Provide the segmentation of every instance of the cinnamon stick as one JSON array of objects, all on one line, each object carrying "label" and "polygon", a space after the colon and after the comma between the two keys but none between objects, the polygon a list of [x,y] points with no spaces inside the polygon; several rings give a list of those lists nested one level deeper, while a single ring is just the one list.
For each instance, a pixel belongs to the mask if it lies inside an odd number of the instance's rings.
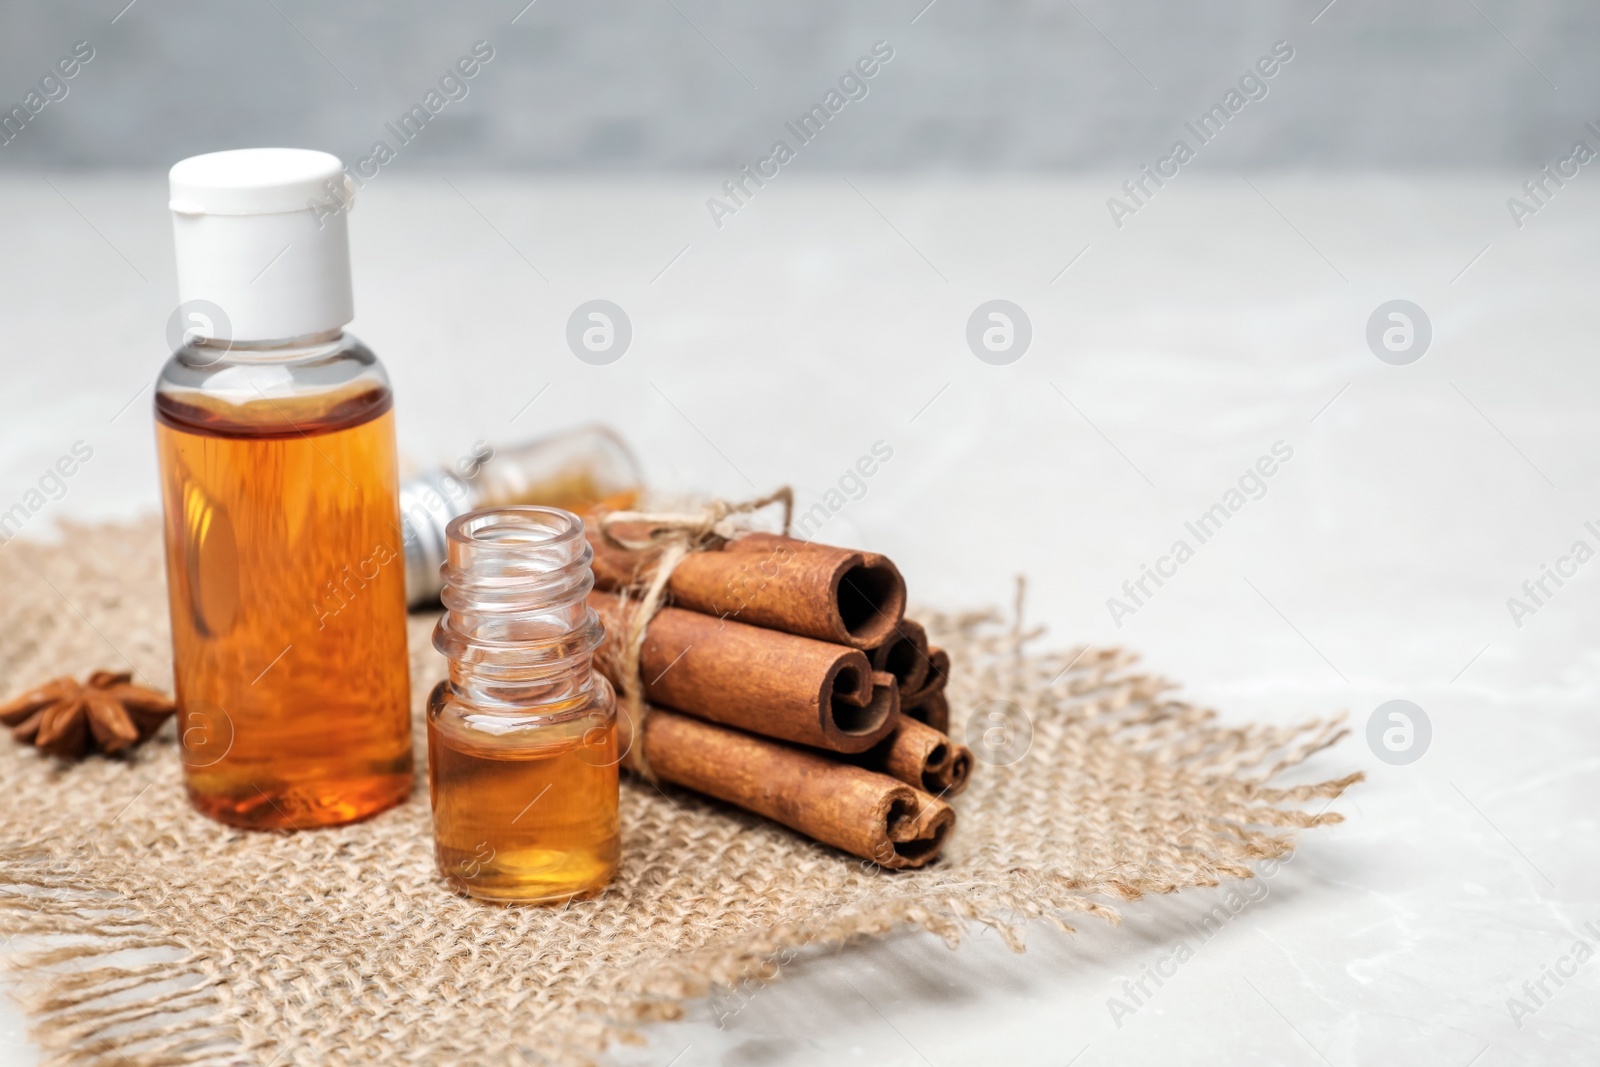
[{"label": "cinnamon stick", "polygon": [[[664,608],[648,623],[638,665],[646,699],[699,717],[779,739],[837,752],[856,753],[870,748],[892,731],[900,700],[892,675],[872,673],[868,658],[862,651],[677,608]],[[621,644],[628,639],[633,606],[612,593],[592,592],[588,599],[606,628],[606,647],[599,661],[602,672],[613,674],[619,669]]]},{"label": "cinnamon stick", "polygon": [[[675,566],[666,588],[673,604],[684,609],[865,650],[883,645],[902,618],[906,599],[904,580],[892,562],[882,555],[816,544],[782,535],[751,533],[734,539],[717,549],[691,553]],[[646,581],[655,563],[654,553],[620,549],[608,544],[595,526],[588,535],[594,551],[593,568],[598,588],[616,591]],[[631,536],[644,531],[618,530]]]},{"label": "cinnamon stick", "polygon": [[887,671],[894,675],[902,695],[912,694],[922,687],[928,679],[929,665],[929,648],[925,628],[910,619],[902,619],[886,641],[870,653],[873,670]]},{"label": "cinnamon stick", "polygon": [[650,767],[658,777],[765,816],[821,842],[892,869],[922,867],[937,856],[954,825],[956,815],[949,804],[889,777],[781,743],[657,708],[645,720],[642,743]]},{"label": "cinnamon stick", "polygon": [[876,746],[851,760],[858,765],[885,773],[901,781],[939,796],[955,796],[965,789],[972,770],[973,757],[969,748],[954,741],[943,732],[902,714],[897,720],[893,732]]},{"label": "cinnamon stick", "polygon": [[902,714],[908,717],[921,722],[943,733],[948,734],[950,722],[948,701],[943,692],[939,691],[921,698],[917,704],[902,707]]},{"label": "cinnamon stick", "polygon": [[950,658],[948,652],[942,649],[930,648],[927,653],[927,672],[919,687],[911,690],[902,685],[902,703],[908,705],[920,704],[933,694],[941,692],[947,684],[950,670]]},{"label": "cinnamon stick", "polygon": [[946,650],[934,648],[928,652],[928,673],[920,689],[902,693],[902,713],[948,735],[950,726],[948,701],[943,691],[949,680],[950,658]]},{"label": "cinnamon stick", "polygon": [[953,741],[953,753],[950,765],[944,779],[947,783],[943,795],[948,796],[958,795],[965,790],[970,780],[974,764],[974,757],[970,747]]}]

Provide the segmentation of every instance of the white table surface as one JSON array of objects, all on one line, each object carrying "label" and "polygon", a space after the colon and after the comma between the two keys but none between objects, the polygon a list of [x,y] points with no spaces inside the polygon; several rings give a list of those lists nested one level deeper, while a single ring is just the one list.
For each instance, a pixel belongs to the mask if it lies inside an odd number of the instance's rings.
[{"label": "white table surface", "polygon": [[[1025,956],[980,933],[954,951],[910,933],[804,962],[720,1028],[705,1005],[609,1057],[611,1064],[1306,1063],[1600,1063],[1600,961],[1590,959],[1519,1026],[1506,1003],[1568,952],[1585,921],[1600,927],[1600,727],[1596,727],[1598,563],[1590,563],[1518,628],[1505,602],[1600,520],[1600,363],[1595,360],[1600,183],[1575,180],[1519,232],[1504,205],[1526,175],[1216,175],[1186,172],[1118,231],[1104,206],[1126,175],[976,182],[786,173],[718,231],[704,208],[723,174],[641,181],[383,173],[352,217],[359,333],[385,359],[395,383],[402,450],[418,465],[595,418],[612,422],[638,445],[657,484],[742,496],[788,481],[811,502],[879,439],[895,454],[821,537],[891,552],[920,602],[958,607],[1009,602],[1013,574],[1030,576],[1029,612],[1061,641],[1123,641],[1227,717],[1281,720],[1348,709],[1359,733],[1300,776],[1369,772],[1339,806],[1350,822],[1312,835],[1266,890],[1133,1016],[1114,1022],[1107,1004],[1219,896],[1205,891],[1127,907],[1120,930],[1082,919],[1076,938],[1033,928]],[[78,438],[96,453],[28,532],[45,535],[49,518],[110,518],[153,511],[157,500],[147,398],[175,291],[162,176],[10,173],[0,183],[0,312],[4,320],[0,509],[12,503]],[[1136,615],[1115,628],[1104,603],[1280,439],[1294,459]],[[580,363],[562,339],[568,313],[593,297],[625,307],[636,337],[623,359],[605,368]],[[1010,367],[981,364],[964,342],[967,315],[992,297],[1016,301],[1032,318],[1033,347]],[[1361,736],[1372,709],[1394,697],[1418,702],[1434,724],[1430,750],[1408,767],[1381,763]],[[1434,324],[1431,350],[1409,367],[1380,363],[1364,340],[1368,315],[1395,297],[1421,304]],[[19,1012],[0,1006],[0,1062],[34,1063]]]}]

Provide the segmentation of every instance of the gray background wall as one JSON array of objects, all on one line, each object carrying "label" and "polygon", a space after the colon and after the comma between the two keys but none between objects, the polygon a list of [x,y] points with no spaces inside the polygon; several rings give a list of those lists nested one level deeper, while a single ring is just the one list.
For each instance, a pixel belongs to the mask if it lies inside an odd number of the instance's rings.
[{"label": "gray background wall", "polygon": [[1207,109],[1276,39],[1291,41],[1297,58],[1209,153],[1211,166],[1430,167],[1461,165],[1537,166],[1571,144],[1586,119],[1600,120],[1600,6],[1589,0],[1248,0],[935,0],[813,0],[785,3],[719,0],[470,0],[448,3],[287,0],[45,0],[7,0],[0,12],[0,100],[9,108],[78,39],[92,43],[96,57],[14,142],[0,149],[0,165],[149,166],[224,147],[277,143],[319,147],[356,159],[477,40],[488,40],[497,53],[462,101],[447,107],[396,165],[607,170],[726,168],[755,159],[877,39],[890,41],[897,56],[808,152],[805,167],[830,169],[1031,170],[1137,165],[1163,154],[1184,121]]}]

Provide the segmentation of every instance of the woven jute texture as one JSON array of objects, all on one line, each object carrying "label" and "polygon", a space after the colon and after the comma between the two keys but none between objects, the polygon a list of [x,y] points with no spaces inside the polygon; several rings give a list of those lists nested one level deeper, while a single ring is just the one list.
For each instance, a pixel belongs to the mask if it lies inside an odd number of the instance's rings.
[{"label": "woven jute texture", "polygon": [[[956,734],[976,708],[986,729],[1032,730],[1026,755],[1008,766],[980,765],[969,790],[954,801],[960,822],[941,860],[923,872],[886,873],[758,818],[684,791],[627,781],[622,792],[624,863],[617,882],[599,897],[558,908],[486,906],[452,894],[434,873],[425,777],[408,803],[358,826],[285,835],[237,833],[187,808],[172,726],[131,756],[63,766],[0,737],[0,926],[12,982],[50,1064],[583,1063],[644,1020],[676,1017],[687,999],[770,977],[799,951],[918,925],[953,940],[973,922],[991,924],[1018,947],[1026,920],[1045,918],[1067,929],[1077,914],[1118,922],[1116,903],[1252,875],[1247,863],[1287,853],[1298,829],[1340,820],[1328,806],[1358,775],[1287,788],[1272,784],[1281,773],[1342,736],[1337,719],[1287,727],[1219,724],[1213,713],[1169,697],[1170,688],[1115,649],[1034,650],[1047,642],[998,615],[922,615],[956,665],[950,688]],[[147,525],[66,529],[61,543],[0,546],[0,689],[7,695],[57,674],[132,667],[148,683],[170,687],[166,609],[157,528]],[[421,699],[444,669],[427,640],[432,618],[415,617],[411,632],[419,744]]]}]

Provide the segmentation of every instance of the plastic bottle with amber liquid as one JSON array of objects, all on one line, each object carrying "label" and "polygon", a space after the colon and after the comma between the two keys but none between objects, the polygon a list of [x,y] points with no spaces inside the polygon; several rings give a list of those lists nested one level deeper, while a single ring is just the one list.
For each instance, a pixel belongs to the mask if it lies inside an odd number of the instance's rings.
[{"label": "plastic bottle with amber liquid", "polygon": [[551,507],[510,506],[480,510],[454,519],[447,525],[442,601],[446,609],[434,632],[434,646],[449,659],[449,677],[431,692],[427,709],[430,787],[438,868],[448,883],[472,896],[501,903],[549,903],[595,892],[612,880],[619,854],[618,738],[615,698],[609,683],[591,668],[605,631],[585,598],[593,586],[592,553],[577,515]]},{"label": "plastic bottle with amber liquid", "polygon": [[181,303],[169,328],[175,350],[156,383],[155,398],[180,744],[189,799],[205,815],[243,828],[285,830],[342,824],[368,817],[405,799],[413,784],[413,761],[405,607],[405,565],[398,507],[398,473],[390,385],[377,357],[342,329],[353,318],[346,213],[320,207],[346,182],[338,159],[322,152],[253,148],[193,157],[173,166],[170,179]]}]

